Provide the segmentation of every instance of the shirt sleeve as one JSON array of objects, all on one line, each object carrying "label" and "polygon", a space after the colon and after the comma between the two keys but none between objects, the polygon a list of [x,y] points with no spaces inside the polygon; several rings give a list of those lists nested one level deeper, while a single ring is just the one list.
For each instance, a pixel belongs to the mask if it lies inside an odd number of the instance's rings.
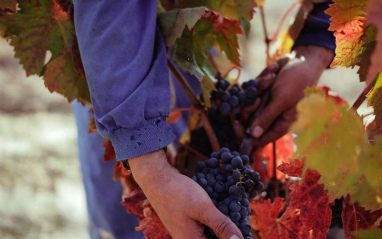
[{"label": "shirt sleeve", "polygon": [[156,24],[157,8],[157,1],[153,0],[74,0],[74,10],[76,31],[81,55],[94,109],[96,123],[99,133],[112,141],[118,160],[123,160],[142,155],[164,147],[171,143],[175,137],[165,119],[170,111],[170,98],[169,75],[168,71],[165,45]]},{"label": "shirt sleeve", "polygon": [[333,4],[333,1],[325,1],[327,2],[314,4],[314,8],[308,15],[305,21],[303,29],[298,37],[295,41],[294,47],[298,46],[307,45],[312,45],[321,46],[334,51],[336,47],[335,42],[335,38],[332,31],[328,31],[331,21],[329,20],[330,16],[323,12],[329,8],[329,4]]}]

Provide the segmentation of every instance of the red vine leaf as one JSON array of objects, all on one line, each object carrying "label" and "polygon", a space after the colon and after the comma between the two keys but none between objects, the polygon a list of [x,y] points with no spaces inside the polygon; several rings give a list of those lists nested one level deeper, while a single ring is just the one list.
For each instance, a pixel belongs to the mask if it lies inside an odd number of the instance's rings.
[{"label": "red vine leaf", "polygon": [[281,162],[283,163],[276,168],[283,173],[293,177],[302,177],[302,174],[305,163],[305,158],[300,159],[296,159],[290,160],[290,162],[289,163]]},{"label": "red vine leaf", "polygon": [[365,210],[365,208],[359,206],[357,202],[354,204],[350,203],[350,197],[348,196],[344,199],[343,204],[342,219],[345,232],[345,239],[356,239],[356,237],[350,234],[353,232],[372,228],[374,224],[382,215],[382,209],[372,212],[369,210]]},{"label": "red vine leaf", "polygon": [[90,95],[88,87],[87,82],[84,75],[77,72],[73,63],[72,57],[69,52],[65,52],[65,53],[61,55],[49,63],[48,63],[44,77],[45,85],[49,90],[51,92],[57,92],[64,95],[68,100],[70,102],[76,98],[80,98],[90,102]]},{"label": "red vine leaf", "polygon": [[108,139],[104,142],[103,146],[105,149],[103,161],[106,162],[111,161],[116,159],[116,156],[114,148],[111,141]]},{"label": "red vine leaf", "polygon": [[97,132],[97,128],[96,126],[95,119],[94,117],[90,119],[88,133],[89,134]]},{"label": "red vine leaf", "polygon": [[279,219],[279,215],[284,208],[286,203],[284,202],[282,198],[276,197],[273,203],[269,199],[261,202],[252,201],[250,206],[253,211],[251,215],[251,221],[252,227],[259,231],[259,234],[262,239],[301,239],[302,227],[301,221],[299,220],[300,212],[298,209],[292,209],[288,207],[287,209]]},{"label": "red vine leaf", "polygon": [[182,113],[179,111],[171,111],[169,115],[166,120],[167,123],[171,124],[176,122],[182,117]]},{"label": "red vine leaf", "polygon": [[238,40],[238,34],[242,34],[239,21],[226,18],[214,11],[206,11],[190,32],[187,28],[184,29],[182,37],[176,40],[174,54],[174,59],[183,70],[188,71],[202,81],[203,76],[207,75],[211,78],[215,77],[216,71],[208,59],[209,52],[217,43],[222,51],[224,51],[230,61],[240,67],[240,60]]},{"label": "red vine leaf", "polygon": [[291,185],[290,202],[289,206],[292,208],[299,209],[301,213],[300,214],[300,219],[306,231],[312,231],[313,238],[318,239],[325,239],[331,222],[332,214],[331,209],[329,205],[329,199],[328,192],[324,190],[324,184],[319,184],[320,174],[316,171],[307,169],[303,178],[300,182]]},{"label": "red vine leaf", "polygon": [[2,0],[0,3],[0,9],[9,9],[13,11],[14,12],[16,12],[17,8],[17,1],[15,0]]},{"label": "red vine leaf", "polygon": [[139,189],[134,191],[128,195],[123,195],[122,200],[122,204],[130,214],[131,213],[135,214],[139,220],[139,226],[135,229],[139,231],[143,229],[143,233],[146,239],[172,239],[169,233],[160,220],[158,216],[153,208],[142,191]]},{"label": "red vine leaf", "polygon": [[377,43],[374,51],[372,54],[371,59],[371,63],[368,74],[367,79],[367,83],[371,83],[372,79],[373,81],[377,75],[382,72],[382,23],[381,19],[382,9],[382,2],[379,0],[370,0],[368,3],[367,11],[366,16],[369,23],[373,24],[377,27],[378,31],[377,38]]},{"label": "red vine leaf", "polygon": [[120,162],[122,161],[117,161],[114,166],[114,175],[113,180],[118,180],[120,179],[128,176],[131,175],[131,172],[123,167],[122,163]]}]

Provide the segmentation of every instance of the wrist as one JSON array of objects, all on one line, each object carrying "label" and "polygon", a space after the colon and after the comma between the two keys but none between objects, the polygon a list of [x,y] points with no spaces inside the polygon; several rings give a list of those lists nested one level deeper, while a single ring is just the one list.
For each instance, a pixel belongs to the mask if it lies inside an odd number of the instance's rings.
[{"label": "wrist", "polygon": [[160,149],[153,152],[148,153],[137,157],[131,158],[128,160],[131,171],[135,179],[140,186],[144,187],[146,183],[150,184],[154,181],[159,179],[162,181],[166,179],[166,173],[171,166],[169,164],[167,160],[166,155],[163,149]]},{"label": "wrist", "polygon": [[296,47],[293,51],[296,55],[296,57],[300,58],[304,58],[304,59],[311,67],[315,67],[319,70],[322,71],[327,68],[333,59],[335,53],[331,50],[321,46],[309,45],[305,46],[300,46]]}]

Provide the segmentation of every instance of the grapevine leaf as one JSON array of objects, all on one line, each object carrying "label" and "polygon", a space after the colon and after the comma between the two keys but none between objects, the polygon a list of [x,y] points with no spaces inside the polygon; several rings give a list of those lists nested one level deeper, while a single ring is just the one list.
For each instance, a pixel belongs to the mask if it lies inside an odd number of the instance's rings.
[{"label": "grapevine leaf", "polygon": [[28,76],[34,74],[39,74],[43,69],[47,50],[52,53],[52,60],[59,56],[63,49],[72,47],[75,41],[74,26],[72,21],[68,21],[70,18],[55,1],[47,0],[40,0],[38,1],[21,1],[19,4],[20,10],[17,14],[5,15],[0,18],[0,28],[4,29],[3,36],[11,39],[10,43],[15,49],[15,57],[20,59],[20,62],[23,66]]},{"label": "grapevine leaf", "polygon": [[324,183],[327,190],[328,190],[332,200],[341,196],[345,188],[342,187],[347,175],[356,172],[358,168],[358,158],[360,150],[366,143],[366,137],[361,118],[355,115],[352,111],[348,111],[348,106],[341,104],[337,104],[333,99],[329,98],[325,99],[322,93],[312,93],[298,104],[298,119],[292,126],[292,130],[298,135],[296,140],[297,148],[296,155],[305,156],[307,157],[305,168],[309,168],[317,170],[321,175],[320,183]]},{"label": "grapevine leaf", "polygon": [[372,212],[371,212],[363,207],[360,207],[357,202],[354,204],[350,203],[350,198],[348,195],[343,202],[343,207],[342,216],[345,234],[345,239],[356,239],[356,237],[350,234],[355,231],[359,231],[363,229],[370,229],[374,224],[382,215],[382,209]]},{"label": "grapevine leaf", "polygon": [[367,230],[363,230],[356,232],[353,233],[354,237],[355,235],[357,239],[373,239],[382,238],[382,230],[375,228],[374,228]]},{"label": "grapevine leaf", "polygon": [[299,219],[300,211],[296,209],[292,209],[288,207],[287,209],[279,219],[278,217],[285,206],[285,203],[282,198],[276,197],[273,203],[269,199],[261,202],[251,202],[250,206],[253,211],[251,218],[251,223],[254,228],[259,231],[259,234],[262,239],[284,239],[301,238],[302,227],[301,222]]},{"label": "grapevine leaf", "polygon": [[365,25],[365,30],[361,39],[363,42],[363,51],[358,57],[357,65],[359,66],[359,70],[357,72],[359,75],[360,81],[365,81],[368,74],[368,72],[371,62],[371,55],[375,48],[376,42],[377,28],[373,25],[367,25],[366,27]]},{"label": "grapevine leaf", "polygon": [[211,91],[216,90],[215,86],[211,78],[206,75],[205,75],[202,80],[201,83],[202,94],[204,103],[207,108],[211,107],[210,94]]},{"label": "grapevine leaf", "polygon": [[182,113],[179,111],[171,111],[171,112],[168,117],[167,116],[166,122],[170,124],[177,122],[182,116]]},{"label": "grapevine leaf", "polygon": [[183,32],[185,27],[187,26],[188,30],[191,31],[195,24],[200,19],[207,9],[208,8],[202,7],[192,8],[180,9],[169,11],[158,15],[158,22],[160,27],[167,46],[171,46],[175,43],[176,39],[180,38]]},{"label": "grapevine leaf", "polygon": [[156,239],[172,239],[169,233],[162,223],[160,219],[142,191],[138,189],[139,190],[134,190],[131,194],[127,195],[123,195],[122,200],[122,204],[130,214],[131,213],[135,214],[139,220],[139,226],[135,229],[143,232],[145,238]]},{"label": "grapevine leaf", "polygon": [[176,40],[174,55],[174,59],[183,70],[188,71],[202,81],[203,75],[208,75],[211,79],[215,77],[216,71],[208,59],[209,51],[217,42],[220,46],[221,50],[225,52],[230,61],[240,67],[240,58],[238,50],[239,48],[237,34],[242,34],[239,21],[228,19],[217,13],[212,11],[207,11],[197,23],[191,31],[185,28],[181,37]]},{"label": "grapevine leaf", "polygon": [[235,5],[237,12],[241,25],[241,26],[244,31],[246,36],[248,36],[250,29],[250,22],[252,19],[255,12],[255,9],[253,8],[257,7],[257,4],[255,0],[234,0]]},{"label": "grapevine leaf", "polygon": [[52,61],[48,63],[46,71],[44,76],[45,86],[49,89],[50,93],[55,91],[59,93],[64,95],[68,100],[70,102],[76,98],[80,98],[89,102],[90,102],[90,95],[87,84],[84,74],[77,72],[74,66],[71,55],[67,52]]},{"label": "grapevine leaf", "polygon": [[325,13],[332,16],[329,30],[334,31],[334,35],[336,38],[336,56],[330,66],[334,67],[338,66],[353,67],[358,64],[358,57],[364,49],[361,37],[364,31],[364,26],[366,22],[365,15],[367,0],[345,1],[347,0],[334,0],[334,4],[331,4],[329,8]]},{"label": "grapevine leaf", "polygon": [[16,12],[17,8],[17,1],[15,0],[2,0],[0,3],[0,9],[9,9],[13,11],[14,12]]},{"label": "grapevine leaf", "polygon": [[114,148],[110,140],[108,139],[104,142],[103,146],[105,149],[103,161],[106,162],[111,161],[116,159],[116,156]]},{"label": "grapevine leaf", "polygon": [[173,60],[177,62],[178,66],[184,70],[189,72],[197,78],[201,80],[204,75],[203,70],[200,68],[195,58],[193,46],[193,41],[191,32],[189,32],[186,28],[183,33],[182,37],[177,40],[176,43],[173,56]]},{"label": "grapevine leaf", "polygon": [[376,116],[375,121],[376,119],[376,129],[381,128],[382,126],[382,72],[378,77],[376,81],[372,91],[368,94],[368,105],[373,107],[374,111],[374,113]]},{"label": "grapevine leaf", "polygon": [[320,175],[317,171],[308,169],[304,175],[303,179],[299,182],[294,184],[290,187],[291,192],[290,195],[290,207],[295,208],[300,210],[300,219],[305,229],[308,231],[312,230],[313,238],[318,239],[325,239],[330,226],[332,214],[331,209],[329,205],[329,199],[328,192],[324,190],[324,185],[319,183]]},{"label": "grapevine leaf", "polygon": [[88,134],[94,133],[98,131],[96,126],[95,119],[94,117],[90,119],[89,125]]},{"label": "grapevine leaf", "polygon": [[286,174],[293,177],[302,177],[302,174],[305,163],[305,158],[300,159],[302,160],[296,159],[290,160],[290,163],[284,163],[284,162],[276,168],[279,170],[285,174]]},{"label": "grapevine leaf", "polygon": [[113,180],[115,180],[115,181],[128,176],[131,175],[131,172],[125,169],[122,164],[121,161],[117,161],[114,165],[114,173]]},{"label": "grapevine leaf", "polygon": [[378,29],[377,39],[377,43],[371,57],[371,62],[367,77],[367,81],[369,84],[373,80],[374,80],[377,75],[382,72],[382,23],[381,19],[382,9],[382,1],[378,0],[370,0],[368,4],[367,11],[367,21],[370,23],[375,25]]},{"label": "grapevine leaf", "polygon": [[217,42],[219,43],[221,50],[225,52],[227,56],[232,62],[238,66],[240,66],[240,59],[238,39],[238,34],[243,34],[242,30],[240,27],[240,22],[235,20],[224,18],[216,12],[210,11],[205,14],[204,17],[209,19],[212,25],[217,38]]}]

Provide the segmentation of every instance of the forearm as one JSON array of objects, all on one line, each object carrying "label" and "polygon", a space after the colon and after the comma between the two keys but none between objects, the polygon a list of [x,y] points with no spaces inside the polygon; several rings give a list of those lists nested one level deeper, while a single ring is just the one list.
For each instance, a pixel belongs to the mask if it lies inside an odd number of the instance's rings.
[{"label": "forearm", "polygon": [[173,141],[174,135],[165,120],[170,111],[169,74],[167,68],[166,50],[161,36],[156,25],[156,1],[150,0],[101,0],[97,1],[89,0],[74,0],[74,8],[76,29],[81,55],[90,91],[98,131],[105,137],[110,138],[116,151],[117,160],[121,160],[134,157],[148,153],[164,147]]},{"label": "forearm", "polygon": [[308,45],[306,46],[299,46],[295,47],[293,51],[296,55],[296,57],[300,58],[306,61],[311,67],[312,71],[315,71],[312,73],[319,73],[320,76],[324,70],[328,67],[334,56],[334,52],[331,50],[325,47],[314,45]]}]

